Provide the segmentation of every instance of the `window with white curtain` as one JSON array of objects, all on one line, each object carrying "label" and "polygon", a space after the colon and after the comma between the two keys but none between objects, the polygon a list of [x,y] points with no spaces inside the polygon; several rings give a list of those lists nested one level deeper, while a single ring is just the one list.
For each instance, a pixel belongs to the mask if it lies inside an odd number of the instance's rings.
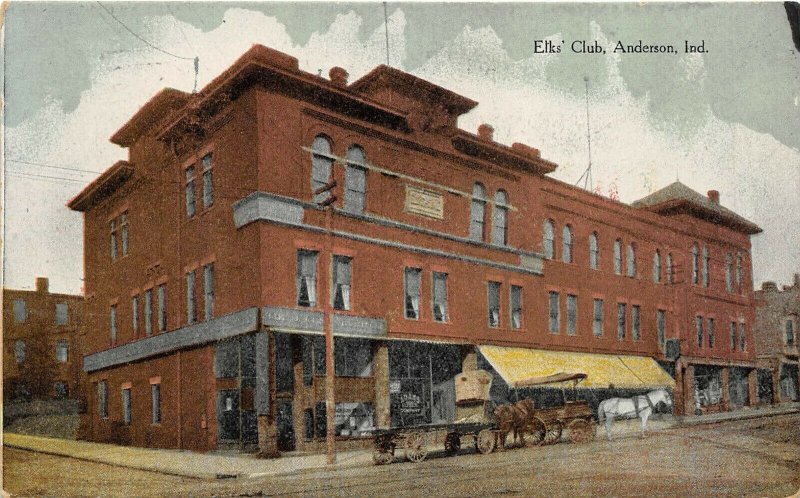
[{"label": "window with white curtain", "polygon": [[317,261],[318,253],[314,251],[302,250],[297,250],[297,257],[296,279],[297,295],[297,305],[305,307],[316,307],[317,303],[316,298],[316,283]]},{"label": "window with white curtain", "polygon": [[421,276],[422,270],[418,268],[405,268],[404,280],[405,288],[405,315],[407,319],[419,320],[420,316],[420,304]]},{"label": "window with white curtain", "polygon": [[501,283],[490,281],[487,287],[487,301],[488,323],[490,327],[500,327],[500,301]]},{"label": "window with white curtain", "polygon": [[433,307],[433,317],[435,321],[441,322],[445,322],[449,321],[447,295],[447,283],[448,275],[445,273],[433,272],[432,278],[433,282],[433,297],[432,301]]},{"label": "window with white curtain", "polygon": [[341,310],[351,310],[351,288],[352,258],[346,256],[334,255],[333,260],[333,276],[334,280],[332,301],[334,309]]}]

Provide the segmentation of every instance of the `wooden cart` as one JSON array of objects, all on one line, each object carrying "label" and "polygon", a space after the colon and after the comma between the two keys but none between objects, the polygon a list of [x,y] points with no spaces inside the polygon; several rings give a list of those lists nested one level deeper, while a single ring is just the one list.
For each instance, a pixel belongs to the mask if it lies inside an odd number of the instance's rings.
[{"label": "wooden cart", "polygon": [[393,461],[397,449],[403,449],[405,458],[412,462],[421,462],[427,457],[428,451],[426,445],[426,433],[438,431],[447,431],[445,438],[445,452],[450,455],[455,455],[462,447],[463,438],[471,439],[477,451],[483,454],[491,453],[496,448],[500,433],[492,423],[455,423],[453,424],[435,424],[393,429],[379,430],[374,433],[374,444],[373,461],[379,465],[388,464]]},{"label": "wooden cart", "polygon": [[[526,431],[526,438],[530,438],[534,444],[544,445],[553,444],[560,441],[564,428],[568,430],[568,436],[573,443],[585,443],[594,439],[597,426],[593,412],[586,401],[566,400],[563,406],[540,409],[536,409]],[[572,382],[572,391],[574,392],[577,384],[586,378],[586,374],[580,373],[576,374],[562,374],[546,377],[534,378],[516,382],[512,387],[517,388],[534,387],[544,385],[560,384],[563,392],[567,383]]]}]

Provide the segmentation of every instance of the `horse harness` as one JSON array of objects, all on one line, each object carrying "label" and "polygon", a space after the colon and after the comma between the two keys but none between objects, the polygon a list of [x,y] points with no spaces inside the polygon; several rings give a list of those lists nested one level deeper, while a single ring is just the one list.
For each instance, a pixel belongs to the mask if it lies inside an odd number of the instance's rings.
[{"label": "horse harness", "polygon": [[[620,414],[616,414],[616,416],[625,416],[635,413],[636,416],[639,416],[648,406],[651,410],[651,412],[655,412],[655,407],[650,398],[649,397],[649,392],[648,394],[633,396],[635,397],[630,398],[632,403],[633,403],[635,412],[627,412]],[[641,397],[644,397],[647,403],[647,407],[643,406],[640,409],[639,403]]]}]

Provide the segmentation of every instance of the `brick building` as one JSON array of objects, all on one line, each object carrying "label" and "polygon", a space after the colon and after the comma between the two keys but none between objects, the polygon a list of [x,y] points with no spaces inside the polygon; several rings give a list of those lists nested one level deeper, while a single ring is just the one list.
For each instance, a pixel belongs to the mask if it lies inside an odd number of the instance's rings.
[{"label": "brick building", "polygon": [[36,291],[3,289],[3,400],[8,401],[38,399],[54,399],[80,398],[81,346],[81,321],[83,314],[83,296],[76,295],[49,293],[48,278],[36,278]]},{"label": "brick building", "polygon": [[756,312],[756,320],[753,331],[757,354],[758,367],[762,369],[760,383],[765,401],[778,403],[796,401],[800,400],[800,376],[798,370],[798,343],[797,336],[800,323],[800,274],[794,274],[793,284],[784,286],[780,291],[775,282],[764,282],[761,289],[755,292]]},{"label": "brick building", "polygon": [[[588,374],[586,387],[643,390],[660,386],[674,387],[677,412],[731,408],[754,400],[754,358],[750,327],[754,320],[749,236],[761,229],[721,206],[717,192],[705,197],[676,182],[631,206],[592,194],[546,176],[558,167],[528,145],[495,143],[489,124],[474,134],[457,128],[458,117],[476,107],[477,102],[393,68],[380,66],[352,84],[341,67],[330,70],[330,80],[299,70],[296,58],[256,45],[195,96],[166,88],[150,100],[110,140],[130,151],[68,204],[84,214],[87,321],[88,414],[82,422],[91,439],[203,450],[227,446],[320,450],[325,436],[323,306],[333,307],[336,431],[341,446],[364,445],[369,428],[452,421],[452,377],[463,369],[487,368],[495,372],[500,401],[518,376],[545,376],[578,366]],[[314,191],[332,178],[338,183],[329,227]]]}]

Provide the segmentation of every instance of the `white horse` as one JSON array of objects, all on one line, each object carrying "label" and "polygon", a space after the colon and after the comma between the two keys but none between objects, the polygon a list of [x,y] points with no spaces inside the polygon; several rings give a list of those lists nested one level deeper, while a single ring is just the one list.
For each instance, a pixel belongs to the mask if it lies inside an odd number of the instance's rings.
[{"label": "white horse", "polygon": [[652,414],[658,404],[664,402],[669,409],[672,405],[672,399],[668,391],[664,388],[660,388],[643,395],[634,396],[633,398],[613,398],[607,399],[601,402],[598,407],[598,420],[601,422],[605,421],[605,428],[607,439],[611,440],[610,432],[613,421],[617,418],[630,419],[639,417],[641,421],[641,437],[644,438],[647,421]]}]

